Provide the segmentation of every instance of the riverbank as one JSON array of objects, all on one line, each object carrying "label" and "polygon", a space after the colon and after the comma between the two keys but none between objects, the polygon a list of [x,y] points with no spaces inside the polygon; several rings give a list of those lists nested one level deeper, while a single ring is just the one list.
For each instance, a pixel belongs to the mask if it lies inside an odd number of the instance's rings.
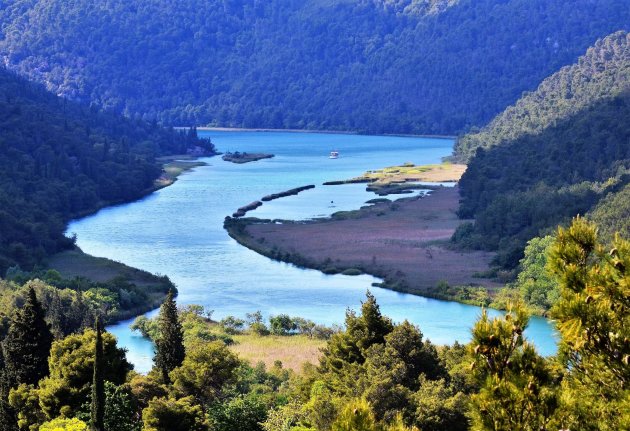
[{"label": "riverbank", "polygon": [[[458,138],[454,135],[430,135],[408,134],[367,134],[354,131],[316,130],[306,129],[284,129],[262,128],[241,128],[219,127],[196,127],[196,130],[200,131],[233,132],[271,132],[304,133],[327,134],[354,135],[384,136],[403,137],[433,138],[434,139],[446,139],[453,140]],[[175,127],[175,129],[188,129],[188,127]]]},{"label": "riverbank", "polygon": [[[47,257],[45,261],[46,268],[58,271],[63,278],[67,279],[82,278],[97,283],[109,283],[116,280],[123,280],[140,288],[147,294],[147,299],[141,306],[123,310],[118,310],[112,317],[111,324],[137,316],[158,308],[163,301],[169,289],[175,289],[173,283],[165,276],[153,274],[110,259],[93,256],[82,251],[78,246],[73,249],[63,251]],[[84,217],[94,214],[103,208],[123,204],[143,198],[160,189],[172,185],[180,175],[197,167],[207,165],[205,162],[198,161],[196,156],[188,155],[172,155],[159,158],[155,160],[162,166],[162,173],[154,182],[152,187],[144,191],[142,195],[134,199],[112,202],[104,202],[89,211],[80,214],[76,214],[74,218]],[[217,155],[214,153],[207,153],[207,157]]]},{"label": "riverbank", "polygon": [[[226,217],[225,226],[230,236],[246,247],[271,258],[328,273],[357,274],[366,273],[384,279],[383,287],[403,292],[443,298],[443,290],[436,290],[440,285],[481,287],[491,293],[501,286],[490,279],[478,278],[478,274],[486,272],[494,254],[480,251],[467,252],[451,249],[449,240],[456,228],[463,222],[456,215],[459,199],[458,187],[438,187],[430,196],[400,199],[394,202],[383,199],[377,200],[375,204],[358,210],[335,213],[329,218],[303,222],[261,220],[253,218],[235,219]],[[474,296],[470,301],[476,303]]]},{"label": "riverbank", "polygon": [[111,316],[115,319],[107,324],[128,319],[158,308],[163,301],[169,289],[176,288],[166,276],[157,275],[105,258],[96,257],[85,253],[78,248],[57,253],[47,258],[46,263],[48,268],[55,270],[65,279],[83,278],[96,283],[111,283],[118,279],[133,284],[144,291],[147,295],[147,300],[140,306],[117,311],[115,315]]}]

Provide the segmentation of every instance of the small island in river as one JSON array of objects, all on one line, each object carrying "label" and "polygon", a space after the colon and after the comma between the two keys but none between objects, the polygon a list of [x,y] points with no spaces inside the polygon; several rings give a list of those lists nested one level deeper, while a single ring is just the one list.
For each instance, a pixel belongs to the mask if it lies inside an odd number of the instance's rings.
[{"label": "small island in river", "polygon": [[263,159],[273,158],[275,154],[259,153],[253,153],[241,152],[233,152],[229,152],[225,153],[222,157],[223,160],[238,164],[242,164],[257,161]]}]

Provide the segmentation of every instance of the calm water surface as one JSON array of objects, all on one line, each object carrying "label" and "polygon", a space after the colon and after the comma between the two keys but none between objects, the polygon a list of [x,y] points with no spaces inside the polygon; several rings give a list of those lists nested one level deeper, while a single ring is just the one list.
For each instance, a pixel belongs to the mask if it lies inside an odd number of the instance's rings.
[{"label": "calm water surface", "polygon": [[[375,295],[383,312],[397,321],[408,319],[419,326],[427,338],[438,344],[468,341],[470,328],[481,312],[477,307],[419,297],[371,287],[378,280],[370,276],[324,275],[317,271],[301,269],[263,257],[239,245],[229,237],[222,227],[223,219],[239,207],[269,194],[308,184],[315,184],[316,188],[297,195],[269,202],[250,214],[258,217],[302,219],[328,215],[336,211],[355,209],[376,196],[365,191],[365,185],[322,186],[322,182],[354,177],[368,170],[409,162],[419,164],[436,163],[451,152],[453,141],[441,139],[299,133],[251,132],[199,132],[211,138],[220,151],[266,152],[275,154],[276,158],[240,165],[224,162],[218,157],[204,159],[208,164],[180,177],[175,184],[134,203],[103,209],[94,215],[71,223],[67,233],[77,233],[78,244],[85,252],[117,260],[129,265],[169,276],[179,287],[179,304],[200,304],[214,311],[214,318],[236,315],[243,317],[246,313],[261,310],[266,316],[282,313],[308,318],[324,324],[342,323],[346,307],[357,308],[369,287]],[[129,351],[129,358],[138,371],[145,372],[150,368],[153,348],[150,342],[129,330],[128,320],[108,328]],[[543,354],[553,354],[556,348],[552,327],[546,320],[534,317],[526,334]],[[341,153],[340,159],[330,160],[328,155],[334,149]]]}]

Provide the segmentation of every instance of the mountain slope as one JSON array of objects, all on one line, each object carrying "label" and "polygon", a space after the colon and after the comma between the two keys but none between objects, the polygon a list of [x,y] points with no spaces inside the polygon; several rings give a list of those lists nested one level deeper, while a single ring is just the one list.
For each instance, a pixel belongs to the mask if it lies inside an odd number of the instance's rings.
[{"label": "mountain slope", "polygon": [[[460,182],[461,201],[459,213],[463,218],[475,218],[474,225],[464,228],[455,234],[455,240],[471,247],[499,251],[497,263],[509,269],[517,265],[527,241],[533,237],[544,234],[579,214],[584,215],[605,197],[629,182],[630,156],[630,93],[625,93],[613,99],[603,100],[538,134],[526,135],[513,141],[484,150],[480,150],[470,162],[467,170]],[[619,230],[618,226],[608,226],[615,230]]]},{"label": "mountain slope", "polygon": [[601,200],[603,206],[594,212],[595,218],[610,232],[627,229],[623,207],[617,204],[628,193],[614,197],[630,180],[630,73],[630,37],[624,33],[616,33],[595,45],[576,65],[563,69],[546,80],[534,94],[528,95],[493,121],[481,135],[475,136],[483,145],[476,149],[460,182],[461,199],[459,216],[475,219],[474,225],[467,225],[454,235],[454,240],[466,246],[499,251],[496,263],[508,269],[517,266],[527,240],[545,233],[576,215],[589,213]]},{"label": "mountain slope", "polygon": [[9,267],[15,265],[30,269],[44,257],[71,245],[72,241],[63,236],[65,223],[71,218],[97,209],[105,205],[138,198],[152,188],[155,180],[161,173],[161,168],[155,160],[156,155],[185,153],[188,147],[201,145],[211,152],[212,145],[198,139],[190,133],[186,135],[139,121],[134,121],[69,102],[47,92],[42,88],[0,69],[0,275]]},{"label": "mountain slope", "polygon": [[466,135],[458,141],[455,152],[458,158],[466,160],[473,156],[478,147],[486,148],[516,139],[526,134],[535,134],[578,112],[591,104],[603,98],[616,96],[630,87],[630,34],[620,31],[599,41],[592,47],[573,65],[567,66],[543,81],[536,91],[526,95],[495,118],[479,132]]},{"label": "mountain slope", "polygon": [[7,0],[0,5],[0,55],[8,68],[39,82],[57,94],[167,124],[208,124],[251,127],[343,129],[373,132],[455,133],[473,125],[482,125],[555,70],[572,61],[598,38],[629,26],[630,4],[624,0],[361,0],[357,1],[339,0],[172,0],[108,0],[96,3],[85,0]]}]

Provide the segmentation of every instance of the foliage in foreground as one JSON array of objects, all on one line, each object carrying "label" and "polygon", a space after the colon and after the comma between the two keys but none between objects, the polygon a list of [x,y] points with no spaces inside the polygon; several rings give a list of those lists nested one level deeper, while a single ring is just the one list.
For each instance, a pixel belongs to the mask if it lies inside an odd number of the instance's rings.
[{"label": "foliage in foreground", "polygon": [[[108,431],[223,431],[242,429],[257,431],[318,431],[507,430],[537,431],[542,429],[621,430],[630,427],[630,333],[630,242],[617,236],[611,246],[605,246],[598,238],[595,225],[577,218],[569,228],[560,228],[553,239],[543,239],[531,249],[546,250],[546,273],[532,272],[530,276],[549,277],[559,284],[559,299],[551,311],[561,336],[559,355],[543,359],[523,336],[529,318],[522,304],[511,304],[506,315],[492,320],[484,313],[472,329],[472,341],[467,345],[436,347],[423,337],[419,329],[406,321],[398,324],[383,316],[373,296],[369,292],[358,313],[348,309],[344,329],[330,336],[318,364],[306,364],[300,374],[284,369],[279,362],[267,369],[262,363],[252,367],[230,351],[224,339],[206,337],[207,323],[197,306],[170,317],[183,324],[185,351],[183,361],[169,372],[167,382],[159,365],[145,377],[132,372],[112,334],[102,333],[102,361],[95,362],[97,333],[90,329],[54,341],[48,359],[49,374],[34,383],[7,381],[7,367],[3,359],[0,387],[8,388],[8,396],[0,404],[0,419],[7,430],[82,430],[95,423],[90,417],[90,401],[98,400],[92,386],[98,370],[104,381],[103,423]],[[156,325],[158,341],[168,333],[166,325]],[[250,318],[251,323],[261,322],[256,312]],[[13,364],[26,369],[30,364]],[[175,306],[172,298],[165,307]],[[6,340],[0,352],[6,352]],[[533,264],[540,271],[540,261]]]}]

